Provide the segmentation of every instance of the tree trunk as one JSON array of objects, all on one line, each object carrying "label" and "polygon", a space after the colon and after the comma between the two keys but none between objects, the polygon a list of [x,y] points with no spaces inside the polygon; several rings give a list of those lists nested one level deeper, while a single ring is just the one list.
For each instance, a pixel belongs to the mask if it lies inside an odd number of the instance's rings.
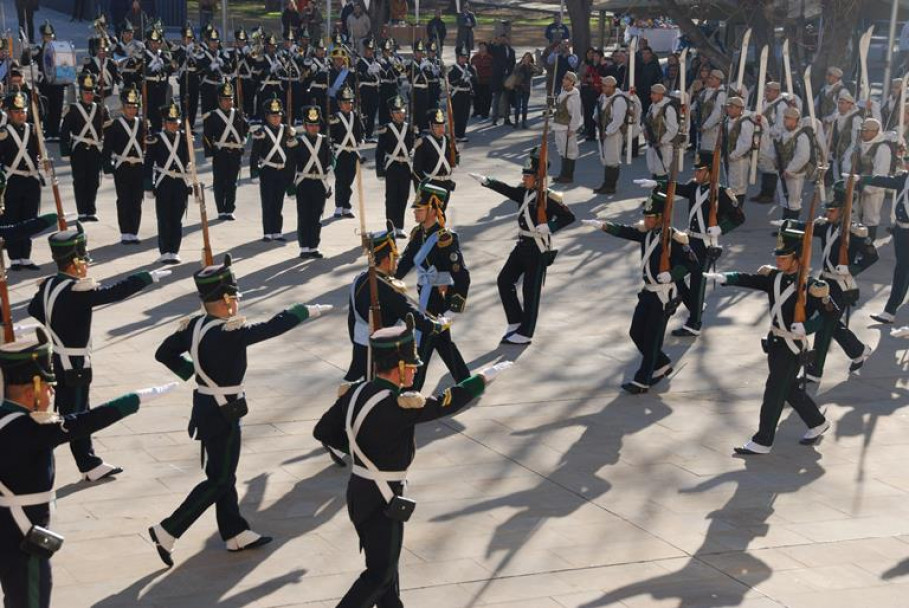
[{"label": "tree trunk", "polygon": [[703,33],[694,23],[691,18],[689,9],[681,7],[676,0],[663,0],[662,5],[665,12],[679,27],[682,32],[698,50],[699,54],[706,56],[715,67],[726,70],[730,64],[731,58],[716,47],[705,37]]},{"label": "tree trunk", "polygon": [[590,45],[591,36],[590,29],[590,23],[592,0],[565,0],[566,7],[571,21],[572,43],[573,49],[579,60],[583,60],[587,49]]},{"label": "tree trunk", "polygon": [[[856,43],[861,32],[856,35],[855,25],[859,20],[859,14],[860,2],[856,0],[822,0],[823,23],[821,44],[812,64],[812,80],[822,78],[829,66],[841,67],[844,73],[844,81],[855,75],[852,68],[858,63],[858,53]],[[851,42],[854,58],[846,54]]]}]

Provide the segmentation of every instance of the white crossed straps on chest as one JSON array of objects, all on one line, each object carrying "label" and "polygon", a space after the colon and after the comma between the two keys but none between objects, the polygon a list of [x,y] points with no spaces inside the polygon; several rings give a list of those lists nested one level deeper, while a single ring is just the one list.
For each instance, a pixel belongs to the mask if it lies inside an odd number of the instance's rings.
[{"label": "white crossed straps on chest", "polygon": [[269,66],[265,73],[264,77],[260,86],[260,91],[264,89],[264,86],[280,84],[279,80],[274,80],[277,78],[276,74],[272,72],[276,64],[281,68],[281,61],[266,54],[264,58],[268,61]]},{"label": "white crossed straps on chest", "polygon": [[67,371],[73,369],[72,357],[84,357],[83,367],[91,368],[91,341],[84,347],[68,347],[54,330],[52,324],[53,313],[57,300],[64,290],[73,285],[75,281],[67,278],[54,286],[51,280],[45,281],[42,301],[44,306],[45,320],[44,327],[51,338],[55,353],[60,357],[63,368]]},{"label": "white crossed straps on chest", "polygon": [[[266,155],[261,161],[261,165],[277,169],[283,169],[287,160],[287,155],[281,144],[284,134],[284,125],[282,124],[275,135],[270,128],[264,128],[263,130],[272,143],[272,147]],[[280,162],[275,162],[276,155],[280,158]]]},{"label": "white crossed straps on chest", "polygon": [[120,116],[118,120],[128,137],[126,145],[123,149],[120,154],[116,155],[116,161],[115,168],[118,168],[124,162],[129,159],[133,159],[141,162],[143,159],[143,152],[138,140],[138,134],[141,121],[137,118],[133,119],[133,124],[131,127],[124,117]]},{"label": "white crossed straps on chest", "polygon": [[168,156],[162,168],[160,168],[155,184],[156,187],[165,175],[172,177],[176,179],[181,179],[187,182],[186,167],[178,155],[179,139],[176,137],[172,143],[168,136],[162,133],[160,139],[164,144],[168,151]]},{"label": "white crossed straps on chest", "polygon": [[93,102],[91,105],[90,113],[86,111],[82,103],[78,103],[74,104],[81,115],[84,121],[82,128],[79,134],[72,137],[74,141],[95,147],[100,150],[102,146],[102,143],[94,123],[98,110],[98,104]]},{"label": "white crossed straps on chest", "polygon": [[445,155],[445,145],[447,136],[443,136],[441,143],[437,142],[434,137],[426,137],[425,140],[429,142],[437,152],[438,159],[432,172],[427,177],[431,179],[442,177],[448,177],[452,172],[451,166]]},{"label": "white crossed straps on chest", "polygon": [[[653,275],[651,269],[650,261],[657,247],[662,242],[662,234],[655,231],[650,231],[645,235],[644,248],[641,265],[645,283],[645,290],[655,292],[664,306],[676,295],[677,288],[674,282],[665,283],[660,283]],[[671,248],[671,239],[669,245]]]},{"label": "white crossed straps on chest", "polygon": [[305,136],[300,139],[309,152],[309,156],[301,172],[297,174],[295,181],[298,185],[304,179],[320,179],[328,188],[327,177],[327,172],[322,164],[319,156],[322,146],[324,138],[318,136],[315,145]]},{"label": "white crossed straps on chest", "polygon": [[387,169],[391,163],[396,161],[409,163],[407,164],[412,166],[412,161],[406,143],[406,136],[408,127],[406,123],[402,123],[400,130],[395,127],[394,123],[388,123],[387,128],[395,138],[396,142],[393,150],[391,154],[386,156],[385,161],[385,168]]},{"label": "white crossed straps on chest", "polygon": [[770,311],[773,326],[778,330],[778,334],[783,338],[793,354],[798,354],[801,349],[795,343],[795,337],[786,325],[782,313],[782,308],[786,301],[795,294],[798,281],[792,282],[785,290],[781,290],[783,273],[778,273],[775,277],[773,286],[774,302]]},{"label": "white crossed straps on chest", "polygon": [[339,146],[342,150],[352,152],[358,151],[358,147],[356,141],[354,131],[354,114],[352,113],[346,118],[343,112],[338,112],[336,115],[345,129],[345,133]]},{"label": "white crossed straps on chest", "polygon": [[[17,148],[17,152],[12,163],[7,169],[7,173],[20,176],[38,178],[38,172],[35,163],[28,152],[28,145],[31,136],[32,126],[29,122],[24,125],[24,136],[20,137],[16,129],[11,125],[7,125],[7,130]],[[26,169],[20,168],[24,162]]]},{"label": "white crossed straps on chest", "polygon": [[[460,84],[454,84],[452,90],[456,92],[463,92],[470,91],[469,80],[466,84],[465,82],[468,72],[465,68],[459,65],[454,65],[452,68],[451,77]],[[458,72],[454,73],[456,69]]]},{"label": "white crossed straps on chest", "polygon": [[[697,226],[699,231],[705,231],[706,227],[703,210],[704,203],[709,199],[709,188],[703,188],[699,185],[695,197],[695,203],[690,209],[688,218],[689,226],[691,226],[693,220],[697,220]],[[699,232],[692,232],[688,234],[697,238],[705,239],[706,234]]]},{"label": "white crossed straps on chest", "polygon": [[823,264],[826,271],[823,274],[824,278],[835,281],[842,291],[850,291],[857,288],[857,284],[854,278],[850,275],[841,275],[836,270],[836,264],[831,260],[834,243],[841,234],[841,225],[828,225],[828,229],[829,233],[825,242],[822,254]]},{"label": "white crossed straps on chest", "polygon": [[245,394],[243,385],[229,386],[220,386],[214,382],[201,366],[199,354],[199,348],[204,337],[210,330],[224,325],[226,321],[222,319],[214,319],[210,320],[202,318],[195,322],[191,339],[190,355],[192,359],[195,373],[202,382],[197,382],[196,390],[200,394],[212,396],[218,405],[223,407],[227,402],[227,395],[237,395],[241,397]]},{"label": "white crossed straps on chest", "polygon": [[215,145],[217,149],[231,148],[234,149],[242,149],[243,145],[243,141],[234,124],[234,120],[236,113],[236,109],[232,107],[230,110],[229,115],[225,115],[221,108],[216,108],[215,113],[224,123],[225,127]]},{"label": "white crossed straps on chest", "polygon": [[830,259],[834,243],[840,235],[840,228],[837,224],[836,226],[832,226],[833,230],[828,234],[823,250],[823,262],[825,267],[828,272],[836,272],[836,265],[832,263]]},{"label": "white crossed straps on chest", "polygon": [[550,235],[541,233],[535,229],[536,225],[530,213],[530,204],[536,200],[537,194],[536,190],[527,190],[524,195],[524,199],[519,209],[519,213],[523,218],[528,230],[519,230],[519,235],[532,238],[534,241],[541,253],[549,251],[551,244]]},{"label": "white crossed straps on chest", "polygon": [[356,463],[352,463],[351,471],[353,475],[374,481],[377,485],[379,491],[386,503],[390,503],[395,496],[389,482],[398,482],[406,484],[407,470],[401,471],[382,471],[370,460],[357,443],[356,438],[366,418],[372,410],[391,394],[389,390],[381,390],[366,401],[354,419],[354,409],[359,402],[361,393],[366,385],[366,382],[360,384],[349,400],[345,417],[345,430],[352,456],[361,462],[362,466]]}]

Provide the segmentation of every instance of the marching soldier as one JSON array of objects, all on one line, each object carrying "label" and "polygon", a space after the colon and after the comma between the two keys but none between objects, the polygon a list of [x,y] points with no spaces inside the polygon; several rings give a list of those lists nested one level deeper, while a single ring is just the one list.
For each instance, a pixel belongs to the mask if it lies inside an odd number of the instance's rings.
[{"label": "marching soldier", "polygon": [[[562,88],[556,99],[553,117],[552,131],[561,159],[560,174],[552,180],[557,183],[572,183],[576,159],[579,155],[577,131],[583,123],[583,112],[579,89],[576,87],[578,79],[577,75],[571,71],[567,71],[562,79]],[[506,114],[506,124],[509,119]]]},{"label": "marching soldier", "polygon": [[415,142],[413,157],[413,180],[415,189],[422,182],[426,180],[449,191],[453,191],[456,185],[452,178],[453,169],[459,161],[459,154],[455,146],[455,158],[451,160],[451,150],[452,146],[448,136],[445,132],[446,120],[444,113],[438,108],[427,113],[427,121],[429,125],[429,132]]},{"label": "marching soldier", "polygon": [[[90,409],[90,384],[93,378],[91,356],[91,325],[94,308],[123,300],[172,273],[168,269],[137,273],[110,285],[102,286],[88,275],[87,237],[78,222],[74,228],[54,233],[48,238],[52,255],[59,273],[41,282],[28,307],[28,313],[43,325],[53,344],[53,368],[57,381],[54,407],[63,416],[83,413]],[[105,462],[94,452],[91,436],[69,443],[76,464],[84,480],[93,482],[122,472],[122,468]]]},{"label": "marching soldier", "polygon": [[365,139],[366,143],[375,143],[374,132],[377,113],[380,102],[379,93],[380,79],[383,66],[375,58],[375,40],[370,36],[362,42],[363,50],[362,54],[357,60],[356,67],[359,83],[360,100]]},{"label": "marching soldier", "polygon": [[175,385],[143,389],[117,398],[89,411],[63,417],[50,410],[56,378],[52,368],[51,356],[52,348],[43,331],[38,329],[38,340],[18,341],[0,346],[0,368],[3,380],[3,400],[0,407],[0,485],[4,488],[0,499],[0,583],[6,606],[37,608],[49,608],[52,588],[50,557],[61,547],[64,538],[49,529],[51,505],[55,499],[54,485],[55,479],[54,448],[69,442],[77,442],[138,411],[140,405],[172,389]]},{"label": "marching soldier", "polygon": [[219,219],[234,221],[237,184],[241,168],[246,139],[249,128],[248,122],[234,106],[235,87],[228,81],[224,81],[217,89],[218,107],[204,116],[203,128],[204,134],[203,140],[205,156],[212,159],[213,188],[215,201]]},{"label": "marching soldier", "polygon": [[[417,304],[408,298],[406,285],[394,277],[399,256],[395,242],[393,225],[383,231],[367,234],[375,262],[377,297],[381,319],[374,319],[375,327],[382,326],[390,327],[411,316],[417,329],[425,335],[438,334],[450,327],[450,319],[443,317],[436,318],[420,310]],[[356,277],[351,286],[349,300],[348,329],[352,347],[351,363],[343,380],[348,383],[354,383],[369,376],[367,367],[369,338],[371,326],[370,317],[371,298],[369,273],[365,271]]]},{"label": "marching soldier", "polygon": [[293,180],[294,170],[292,155],[298,143],[295,130],[283,123],[284,109],[280,99],[274,98],[262,105],[266,121],[264,125],[253,134],[253,141],[250,158],[250,172],[253,183],[258,183],[262,208],[263,242],[284,242],[282,209],[286,192]]},{"label": "marching soldier", "polygon": [[[864,176],[875,175],[890,175],[893,168],[891,164],[894,159],[894,151],[882,132],[880,122],[874,118],[865,118],[861,125],[860,136],[859,167],[852,167],[854,147],[849,150],[845,156],[844,169],[846,174],[853,173]],[[880,222],[886,189],[869,185],[862,188],[856,217],[867,228],[869,241],[874,242]]]},{"label": "marching soldier", "polygon": [[646,156],[648,171],[655,178],[667,175],[670,171],[673,155],[673,146],[678,137],[685,137],[680,132],[678,112],[666,96],[666,88],[660,84],[651,86],[651,104],[643,121],[644,132],[648,145]]},{"label": "marching soldier", "polygon": [[280,78],[285,97],[287,107],[285,109],[292,123],[294,118],[300,116],[300,109],[305,101],[302,94],[302,88],[301,75],[298,64],[296,62],[297,48],[295,42],[295,35],[293,29],[286,29],[283,35],[283,47],[278,51],[277,55],[281,64]]},{"label": "marching soldier", "polygon": [[63,119],[60,148],[62,158],[69,158],[72,171],[74,196],[80,221],[93,222],[98,221],[96,201],[100,180],[104,129],[111,123],[105,104],[94,102],[97,82],[94,75],[88,72],[83,72],[78,79],[78,84],[80,99],[70,105]]},{"label": "marching soldier", "polygon": [[380,125],[385,125],[392,120],[390,111],[389,100],[399,95],[399,78],[405,67],[395,53],[395,47],[393,39],[386,39],[382,44],[382,57],[378,60],[381,66],[379,96],[378,119]]},{"label": "marching soldier", "polygon": [[[273,98],[283,99],[284,95],[281,78],[283,66],[276,52],[277,40],[273,34],[268,34],[264,39],[264,52],[260,57],[255,68],[259,82],[257,98],[257,103],[260,119],[267,121],[268,112],[265,106],[271,103]],[[283,104],[282,106],[282,117],[283,115]]]},{"label": "marching soldier", "polygon": [[44,58],[47,51],[47,45],[56,40],[55,29],[48,20],[38,28],[42,38],[41,44],[30,51],[24,51],[22,64],[27,66],[29,61],[37,62],[37,84],[39,92],[46,99],[46,109],[42,120],[42,124],[47,142],[59,142],[59,133],[61,122],[66,85],[54,84],[48,81]]},{"label": "marching soldier", "polygon": [[429,65],[428,76],[428,100],[429,108],[440,107],[441,85],[440,79],[441,73],[441,65],[438,56],[438,46],[435,40],[430,40],[426,46],[427,52],[426,61]]},{"label": "marching soldier", "polygon": [[145,121],[138,116],[142,98],[134,85],[121,91],[122,115],[105,127],[102,155],[102,165],[104,173],[113,174],[116,193],[116,201],[118,224],[120,231],[121,245],[136,245],[140,243],[138,236],[141,221],[143,192],[145,154],[142,146],[146,139]]},{"label": "marching soldier", "polygon": [[[575,216],[562,202],[559,194],[547,189],[546,194],[545,209],[539,210],[537,175],[539,171],[539,159],[535,148],[527,158],[522,170],[522,182],[520,186],[510,186],[493,178],[471,173],[470,175],[484,186],[510,199],[519,205],[517,221],[519,233],[516,243],[497,278],[498,289],[508,324],[501,342],[507,344],[526,345],[531,343],[538,317],[542,287],[545,280],[546,270],[554,261],[557,251],[553,249],[551,235],[575,221]],[[523,306],[518,298],[517,282],[522,279]],[[540,222],[541,211],[545,213],[545,222]]]},{"label": "marching soldier", "polygon": [[626,119],[629,109],[628,99],[622,91],[618,89],[616,79],[612,76],[607,76],[602,79],[602,93],[599,98],[598,113],[600,139],[599,146],[600,159],[604,167],[604,173],[603,184],[593,192],[604,194],[615,194],[620,172],[621,153],[627,127]]},{"label": "marching soldier", "polygon": [[[8,118],[8,122],[0,133],[0,164],[6,177],[5,205],[4,220],[13,223],[21,222],[37,217],[40,206],[42,185],[44,181],[38,170],[39,162],[39,146],[33,123],[28,122],[28,100],[23,92],[13,92],[7,95],[4,104]],[[41,269],[30,258],[32,245],[29,239],[9,243],[6,248],[10,259],[10,271]]]},{"label": "marching soldier", "polygon": [[842,80],[843,72],[841,68],[834,66],[829,66],[826,72],[826,84],[821,88],[815,101],[818,115],[827,126],[837,120],[839,100],[842,92],[848,92]]},{"label": "marching soldier", "polygon": [[398,565],[403,543],[404,523],[410,518],[416,503],[403,496],[407,471],[415,456],[415,425],[456,413],[478,397],[500,372],[511,366],[511,362],[503,361],[430,398],[409,390],[422,362],[417,354],[412,319],[403,326],[380,329],[367,337],[374,353],[376,376],[373,380],[355,385],[342,395],[323,416],[314,429],[314,437],[328,448],[351,454],[352,470],[347,489],[348,512],[365,554],[366,568],[338,604],[342,608],[374,606],[401,607]]},{"label": "marching soldier", "polygon": [[758,166],[761,177],[759,193],[751,198],[751,201],[761,203],[772,203],[775,199],[779,181],[779,174],[776,167],[776,151],[775,142],[778,141],[784,129],[783,122],[783,112],[787,106],[784,98],[781,94],[781,83],[770,81],[765,86],[763,111],[760,117],[762,132],[758,154]]},{"label": "marching soldier", "polygon": [[421,133],[427,129],[430,106],[430,95],[429,86],[433,65],[424,57],[425,46],[422,40],[418,40],[414,43],[412,58],[408,65],[408,77],[410,82],[411,92],[410,90],[414,124],[417,133]]},{"label": "marching soldier", "polygon": [[330,110],[333,116],[338,111],[341,93],[346,89],[353,91],[356,85],[354,73],[349,68],[349,56],[343,44],[332,49],[330,55],[330,62],[328,78],[329,87],[327,91],[330,106]]},{"label": "marching soldier", "polygon": [[[815,334],[814,349],[816,353],[814,361],[806,366],[806,378],[810,381],[819,382],[823,374],[827,354],[832,340],[836,341],[851,360],[849,371],[854,372],[861,368],[872,352],[870,346],[864,345],[842,320],[842,315],[859,301],[859,290],[855,277],[876,262],[879,257],[866,228],[855,222],[851,222],[847,265],[840,265],[840,250],[842,246],[842,214],[845,201],[845,184],[841,180],[834,183],[834,200],[824,203],[825,216],[814,220],[814,237],[820,239],[821,261],[822,268],[819,278],[829,285],[830,297],[836,305],[836,310],[824,316],[822,325]],[[804,230],[804,223],[793,227]]]},{"label": "marching soldier", "polygon": [[473,86],[477,79],[475,69],[468,63],[469,51],[464,47],[458,47],[455,64],[450,67],[447,74],[448,84],[451,96],[454,125],[454,135],[457,142],[467,142],[466,131],[470,115],[471,100],[473,93]]},{"label": "marching soldier", "polygon": [[361,161],[359,151],[363,138],[363,129],[359,113],[353,109],[354,91],[346,85],[337,95],[338,111],[333,114],[330,120],[330,134],[336,154],[334,171],[335,175],[335,206],[334,216],[336,218],[354,218],[351,205],[352,184],[356,175],[358,165]]},{"label": "marching soldier", "polygon": [[895,218],[891,231],[893,236],[895,262],[890,294],[882,312],[870,315],[874,321],[884,324],[893,324],[898,308],[902,305],[909,290],[909,173],[902,171],[897,175],[886,175],[862,176],[861,181],[862,187],[873,186],[895,190],[894,212]]},{"label": "marching soldier", "polygon": [[378,142],[376,149],[376,172],[378,179],[385,179],[385,211],[386,219],[394,224],[396,237],[404,239],[404,216],[411,185],[411,166],[414,147],[414,134],[406,120],[406,107],[404,99],[398,95],[388,101],[391,120],[380,128]]},{"label": "marching soldier", "polygon": [[723,82],[725,75],[721,70],[713,69],[707,81],[707,87],[702,93],[699,103],[699,114],[702,120],[699,126],[700,136],[700,146],[699,153],[702,159],[711,162],[716,140],[720,135],[720,129],[722,125],[727,96]]},{"label": "marching soldier", "polygon": [[119,69],[117,63],[107,55],[110,51],[107,37],[93,38],[89,38],[89,51],[90,57],[85,60],[82,71],[94,74],[97,85],[97,94],[99,102],[103,103],[105,99],[114,94],[114,87],[122,82]]},{"label": "marching soldier", "polygon": [[807,336],[821,325],[823,316],[836,308],[829,296],[829,286],[823,281],[809,280],[804,323],[795,321],[801,246],[804,234],[790,226],[785,220],[779,232],[775,251],[776,267],[764,265],[755,273],[728,272],[724,273],[708,273],[704,276],[723,285],[738,286],[764,292],[768,295],[771,314],[771,325],[769,334],[761,343],[768,356],[769,375],[764,390],[758,431],[750,440],[734,448],[735,453],[744,455],[767,454],[771,451],[778,422],[787,401],[809,428],[799,441],[804,445],[814,444],[830,425],[797,378],[802,365],[802,356],[807,350]]},{"label": "marching soldier", "polygon": [[120,38],[113,51],[115,62],[119,67],[123,88],[128,88],[133,84],[137,90],[141,89],[142,76],[141,69],[141,63],[144,52],[144,46],[140,40],[136,40],[134,27],[129,20],[124,20],[120,30]]},{"label": "marching soldier", "polygon": [[[160,108],[167,104],[167,94],[169,77],[173,70],[173,65],[163,47],[164,42],[161,33],[155,28],[151,28],[146,36],[147,44],[143,58],[144,79],[147,95],[148,108]],[[149,117],[152,132],[159,132],[162,128],[162,115],[156,111],[149,111]],[[190,84],[188,100],[193,98]],[[181,77],[181,83],[186,80],[186,76]],[[193,111],[194,106],[187,111]]]},{"label": "marching soldier", "polygon": [[211,29],[205,41],[205,46],[201,48],[197,61],[200,71],[201,80],[200,84],[201,106],[203,117],[219,106],[219,88],[231,71],[231,60],[221,48],[220,36],[217,29]]},{"label": "marching soldier", "polygon": [[241,418],[249,411],[243,383],[247,367],[247,347],[280,335],[309,319],[318,317],[331,309],[330,305],[294,305],[264,322],[247,323],[245,317],[239,315],[239,289],[228,254],[221,265],[208,266],[193,275],[205,313],[181,321],[177,331],[162,342],[155,355],[156,359],[185,381],[195,377],[196,388],[193,394],[193,406],[188,431],[191,438],[199,441],[206,456],[205,473],[206,479],[197,485],[171,515],[148,529],[161,560],[169,567],[173,566],[172,554],[176,542],[209,507],[215,504],[219,531],[228,551],[235,552],[262,546],[273,539],[254,532],[240,512],[236,487],[236,475],[241,449]]},{"label": "marching soldier", "polygon": [[242,89],[242,99],[238,101],[237,107],[242,110],[243,115],[253,120],[257,119],[257,111],[255,104],[257,87],[255,67],[255,63],[249,44],[248,33],[241,27],[234,31],[234,46],[231,57],[232,63],[236,71],[238,80],[237,87]]},{"label": "marching soldier", "polygon": [[831,173],[835,176],[846,173],[845,168],[850,162],[848,155],[859,138],[863,119],[860,110],[856,107],[854,98],[848,91],[843,89],[839,94],[836,114],[832,121],[832,143],[831,160],[833,164]]},{"label": "marching soldier", "polygon": [[744,203],[749,183],[749,173],[754,131],[754,123],[751,117],[746,115],[744,100],[740,97],[735,96],[729,98],[726,103],[726,120],[724,121],[723,160],[728,178],[729,190],[734,194],[740,206]]},{"label": "marching soldier", "polygon": [[788,107],[783,111],[784,121],[784,128],[779,140],[776,144],[780,177],[785,181],[785,195],[782,208],[782,219],[798,220],[802,206],[802,198],[804,186],[807,177],[811,176],[816,170],[817,157],[813,138],[807,130],[798,126],[801,114],[796,107]]},{"label": "marching soldier", "polygon": [[[457,233],[446,229],[443,208],[449,195],[448,191],[430,184],[424,184],[420,188],[412,206],[416,224],[394,274],[397,279],[403,279],[412,269],[416,270],[420,310],[436,317],[450,317],[464,312],[470,281],[470,275],[463,258]],[[434,351],[438,352],[456,383],[466,380],[471,374],[452,338],[450,328],[437,334],[423,334],[419,331],[417,338],[419,355],[424,364],[414,378],[413,389],[420,391],[425,381],[426,369]]]},{"label": "marching soldier", "polygon": [[299,257],[303,259],[312,258],[319,259],[324,257],[319,249],[321,230],[321,218],[324,211],[325,203],[331,192],[328,182],[328,174],[332,169],[333,157],[330,143],[325,135],[320,133],[322,121],[320,107],[311,106],[304,109],[304,133],[299,139],[300,145],[297,146],[295,184],[298,222],[297,227],[297,235],[300,248]]},{"label": "marching soldier", "polygon": [[305,65],[309,72],[309,87],[308,91],[312,104],[318,106],[322,112],[324,120],[329,120],[328,88],[329,86],[329,66],[328,61],[325,55],[326,49],[323,41],[320,39],[314,43],[313,48],[312,55],[306,59]]},{"label": "marching soldier", "polygon": [[160,255],[157,262],[170,265],[180,263],[179,251],[182,240],[182,220],[186,210],[187,200],[191,189],[188,165],[191,160],[187,147],[186,136],[180,128],[182,118],[179,105],[173,101],[160,109],[164,128],[149,139],[147,144],[145,166],[145,190],[154,196],[157,221],[158,247]]},{"label": "marching soldier", "polygon": [[621,385],[623,389],[632,394],[643,394],[674,371],[671,360],[662,350],[667,322],[678,307],[677,283],[683,280],[686,275],[697,270],[698,260],[690,248],[688,235],[671,227],[669,260],[670,268],[666,271],[659,270],[663,250],[662,237],[662,216],[665,209],[666,195],[662,189],[655,189],[645,201],[642,209],[644,220],[634,226],[599,220],[583,220],[582,223],[595,227],[607,233],[623,239],[639,242],[641,247],[643,288],[639,293],[629,333],[642,357],[641,363],[632,380]]}]

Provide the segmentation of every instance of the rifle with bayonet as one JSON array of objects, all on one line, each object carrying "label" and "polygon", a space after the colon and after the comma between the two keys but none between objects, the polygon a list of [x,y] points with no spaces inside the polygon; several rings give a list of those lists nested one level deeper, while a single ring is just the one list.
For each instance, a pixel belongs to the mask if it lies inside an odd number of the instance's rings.
[{"label": "rifle with bayonet", "polygon": [[5,241],[0,237],[0,313],[2,313],[3,337],[3,343],[7,344],[15,341],[15,334],[11,316],[11,310],[9,293],[8,288],[8,280],[3,252],[5,248]]},{"label": "rifle with bayonet", "polygon": [[444,84],[444,92],[446,100],[446,110],[447,116],[446,127],[448,138],[449,163],[453,171],[457,162],[457,151],[455,137],[454,125],[453,108],[450,85],[441,52],[441,44],[437,35],[436,39],[438,48],[440,49],[439,56],[440,75],[441,79]]},{"label": "rifle with bayonet", "polygon": [[[363,187],[361,163],[357,162],[356,167],[356,180],[358,200],[358,206],[362,243],[368,264],[367,277],[370,300],[368,320],[370,335],[377,330],[382,328],[381,306],[378,295],[378,281],[374,250],[372,244],[372,239],[366,229],[366,215],[364,191]],[[367,352],[367,380],[371,380],[373,376],[372,355],[371,344]],[[356,305],[352,301],[351,306]]]},{"label": "rifle with bayonet", "polygon": [[659,263],[659,273],[671,272],[671,260],[670,260],[672,240],[672,216],[674,199],[678,177],[678,170],[679,164],[678,160],[681,150],[680,144],[674,142],[666,195],[666,200],[662,216],[661,235],[661,253]]},{"label": "rifle with bayonet", "polygon": [[200,214],[200,222],[203,240],[202,257],[202,263],[203,267],[210,266],[214,264],[210,238],[204,191],[204,187],[199,181],[196,168],[195,155],[195,151],[193,145],[193,138],[188,116],[184,116],[184,129],[188,160],[191,171],[192,187],[195,200],[199,206]]}]

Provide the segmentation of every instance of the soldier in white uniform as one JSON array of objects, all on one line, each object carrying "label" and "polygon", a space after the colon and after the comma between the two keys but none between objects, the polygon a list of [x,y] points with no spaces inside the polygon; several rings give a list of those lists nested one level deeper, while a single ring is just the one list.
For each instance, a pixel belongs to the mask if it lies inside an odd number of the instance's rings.
[{"label": "soldier in white uniform", "polygon": [[724,114],[723,110],[726,102],[727,94],[723,85],[724,75],[721,70],[713,69],[707,81],[707,88],[703,95],[700,110],[701,123],[700,128],[700,146],[699,153],[702,161],[708,164],[712,163],[712,157],[717,137],[719,136]]},{"label": "soldier in white uniform", "polygon": [[774,142],[778,140],[783,130],[783,111],[786,105],[782,96],[780,83],[772,81],[765,85],[763,110],[760,118],[761,122],[762,134],[760,144],[758,166],[761,175],[760,192],[749,200],[760,203],[770,203],[774,201],[779,176],[776,167],[776,154]]},{"label": "soldier in white uniform", "polygon": [[666,97],[666,88],[660,84],[651,86],[651,104],[644,119],[644,131],[648,146],[646,159],[648,170],[654,178],[667,175],[671,166],[674,140],[680,135],[679,130],[678,114],[675,108]]},{"label": "soldier in white uniform", "polygon": [[579,154],[578,142],[576,132],[583,122],[583,112],[580,97],[580,93],[576,86],[578,78],[574,72],[569,71],[563,76],[562,89],[556,100],[555,110],[552,129],[558,150],[562,160],[560,175],[552,181],[560,183],[573,183],[574,166]]},{"label": "soldier in white uniform", "polygon": [[799,125],[801,114],[797,108],[788,107],[784,111],[784,129],[778,144],[779,169],[786,186],[785,192],[786,196],[783,201],[782,220],[793,219],[798,220],[802,204],[802,195],[806,178],[812,175],[817,167],[812,165],[812,160],[816,161],[816,157],[812,153],[813,142],[810,133]]},{"label": "soldier in white uniform", "polygon": [[[892,151],[882,132],[880,122],[874,118],[867,118],[862,122],[860,134],[861,138],[858,167],[852,167],[854,147],[847,155],[845,167],[848,173],[852,172],[863,176],[886,175],[891,174]],[[867,185],[862,187],[861,195],[855,208],[855,220],[867,227],[869,240],[873,243],[876,237],[877,229],[880,223],[881,210],[883,205],[886,189],[879,186]]]},{"label": "soldier in white uniform", "polygon": [[826,76],[826,83],[820,90],[816,99],[816,107],[817,115],[828,125],[834,121],[837,117],[838,101],[840,97],[841,91],[848,91],[842,81],[843,72],[839,67],[831,66],[827,69]]},{"label": "soldier in white uniform", "polygon": [[728,178],[728,186],[734,193],[740,204],[744,203],[745,195],[747,191],[754,129],[754,123],[752,118],[746,114],[744,100],[738,96],[729,98],[726,104],[725,138],[723,150],[724,156],[723,160]]},{"label": "soldier in white uniform", "polygon": [[899,108],[903,78],[896,78],[891,80],[890,93],[881,109],[882,121],[882,125],[885,131],[897,129],[899,120]]},{"label": "soldier in white uniform", "polygon": [[614,194],[620,173],[620,166],[621,152],[626,130],[626,116],[629,109],[628,99],[617,87],[617,80],[611,76],[606,76],[602,81],[602,93],[599,99],[599,114],[598,118],[599,130],[599,149],[601,162],[604,166],[604,173],[603,184],[593,191],[603,194]]},{"label": "soldier in white uniform", "polygon": [[831,152],[831,161],[836,164],[833,168],[833,174],[837,176],[846,172],[845,168],[849,162],[848,156],[854,142],[858,139],[862,121],[862,115],[856,106],[854,98],[847,90],[841,90],[837,104],[838,109],[835,120],[831,123],[833,130]]}]

